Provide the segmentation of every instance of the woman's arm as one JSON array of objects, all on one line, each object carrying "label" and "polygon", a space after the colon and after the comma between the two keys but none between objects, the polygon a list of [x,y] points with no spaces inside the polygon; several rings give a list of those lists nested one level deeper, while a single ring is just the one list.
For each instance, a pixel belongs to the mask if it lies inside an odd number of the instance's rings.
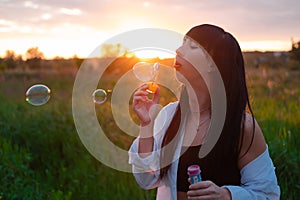
[{"label": "woman's arm", "polygon": [[140,127],[139,136],[133,143],[129,151],[129,164],[132,164],[132,170],[136,180],[142,188],[146,189],[150,189],[155,187],[159,181],[159,157],[157,149],[157,145],[154,141],[154,127],[156,111],[159,99],[159,87],[151,100],[148,96],[147,88],[149,87],[145,84],[136,90],[133,96],[132,109],[137,115],[140,121]]},{"label": "woman's arm", "polygon": [[277,180],[273,164],[268,152],[267,148],[264,153],[263,153],[243,167],[241,171],[240,170],[241,176],[241,186],[223,186],[223,188],[226,188],[230,191],[232,200],[243,199],[247,200],[264,199],[268,199],[273,200],[280,199],[280,189],[277,183]]},{"label": "woman's arm", "polygon": [[153,144],[152,151],[148,153],[147,152],[147,156],[142,156],[139,152],[140,137],[139,137],[134,140],[134,141],[129,151],[129,164],[132,164],[132,171],[135,178],[138,184],[144,189],[151,189],[157,187],[160,181],[159,178],[160,173],[159,166],[159,153],[156,142],[153,137]]},{"label": "woman's arm", "polygon": [[266,142],[262,132],[259,125],[258,124],[254,118],[254,122],[255,130],[253,134],[253,122],[252,117],[250,114],[246,114],[246,116],[244,126],[244,137],[240,139],[242,140],[243,138],[242,145],[241,151],[239,155],[238,166],[239,170],[240,170],[250,162],[256,158],[260,155],[265,152],[266,148]]},{"label": "woman's arm", "polygon": [[275,173],[275,169],[272,161],[269,155],[268,148],[265,141],[263,134],[258,124],[255,119],[255,131],[253,136],[253,129],[252,116],[247,113],[245,123],[245,132],[243,140],[243,145],[240,153],[240,157],[238,161],[238,166],[240,170],[241,178],[241,186],[225,186],[230,192],[233,199],[280,199],[280,189],[277,182],[277,178]]},{"label": "woman's arm", "polygon": [[[158,186],[160,182],[160,149],[162,138],[168,127],[175,112],[178,102],[174,102],[169,104],[162,109],[157,116],[154,122],[153,129],[150,124],[142,127],[141,126],[142,138],[141,135],[134,140],[129,151],[129,162],[132,166],[132,170],[136,180],[141,187],[145,189],[150,189],[154,188]],[[144,137],[148,135],[150,137]]]}]

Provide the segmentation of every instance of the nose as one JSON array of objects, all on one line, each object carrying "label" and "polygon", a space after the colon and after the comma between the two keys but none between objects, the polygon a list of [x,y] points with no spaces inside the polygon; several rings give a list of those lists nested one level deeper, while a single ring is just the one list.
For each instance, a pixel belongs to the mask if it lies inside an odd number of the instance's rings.
[{"label": "nose", "polygon": [[181,47],[177,48],[176,53],[178,56],[183,57],[183,46],[179,46]]}]

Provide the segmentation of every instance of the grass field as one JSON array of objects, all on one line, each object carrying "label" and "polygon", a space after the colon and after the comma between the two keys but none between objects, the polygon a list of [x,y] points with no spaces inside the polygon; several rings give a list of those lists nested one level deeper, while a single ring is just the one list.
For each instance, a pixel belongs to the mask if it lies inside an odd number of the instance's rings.
[{"label": "grass field", "polygon": [[[90,155],[79,139],[74,123],[72,113],[72,90],[76,69],[55,73],[46,73],[45,71],[1,72],[0,83],[0,199],[82,199],[123,199],[155,199],[155,190],[147,191],[140,189],[130,173],[120,172],[104,165]],[[300,141],[300,71],[292,71],[280,68],[274,69],[266,68],[247,68],[247,78],[251,100],[255,116],[260,124],[270,149],[270,153],[276,167],[276,171],[282,194],[282,199],[297,199],[300,194],[300,153],[299,149]],[[38,107],[31,106],[25,100],[26,89],[36,83],[44,83],[52,89],[52,95],[50,101],[45,105]],[[132,138],[115,138],[116,136],[110,136],[118,142],[125,142],[124,147],[129,147]],[[104,116],[107,109],[97,109],[98,116]],[[102,118],[106,120],[105,124],[113,123],[111,118]],[[167,101],[169,97],[165,97],[163,101]],[[109,77],[106,81],[112,80]]]}]

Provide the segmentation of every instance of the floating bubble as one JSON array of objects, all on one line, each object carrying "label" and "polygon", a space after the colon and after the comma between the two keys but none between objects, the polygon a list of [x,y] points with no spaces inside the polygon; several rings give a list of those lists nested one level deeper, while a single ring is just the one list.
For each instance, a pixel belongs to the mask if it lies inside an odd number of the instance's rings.
[{"label": "floating bubble", "polygon": [[26,92],[26,101],[30,104],[36,106],[40,106],[45,104],[49,101],[50,97],[50,89],[46,86],[42,84],[38,84],[31,86]]},{"label": "floating bubble", "polygon": [[133,71],[136,78],[144,82],[147,82],[148,87],[147,91],[150,93],[154,93],[157,90],[158,86],[155,82],[155,79],[160,65],[158,62],[153,64],[146,62],[137,62],[133,67]]},{"label": "floating bubble", "polygon": [[144,82],[150,81],[154,79],[156,75],[156,71],[157,71],[153,64],[146,62],[137,62],[133,67],[133,71],[136,78]]},{"label": "floating bubble", "polygon": [[106,101],[107,97],[107,94],[105,90],[101,89],[98,89],[94,91],[92,97],[93,95],[93,99],[94,103],[98,104],[102,104]]}]

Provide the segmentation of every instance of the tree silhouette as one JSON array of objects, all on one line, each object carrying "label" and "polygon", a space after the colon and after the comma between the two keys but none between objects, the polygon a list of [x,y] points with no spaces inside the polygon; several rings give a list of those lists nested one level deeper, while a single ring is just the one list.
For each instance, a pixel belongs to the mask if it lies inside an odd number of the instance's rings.
[{"label": "tree silhouette", "polygon": [[14,51],[12,50],[6,50],[4,58],[4,62],[6,67],[5,68],[9,69],[13,69],[17,67],[17,65],[15,61],[16,59],[16,55]]},{"label": "tree silhouette", "polygon": [[300,41],[296,42],[293,42],[293,39],[292,42],[292,46],[291,55],[291,59],[295,60],[299,62],[300,62]]},{"label": "tree silhouette", "polygon": [[115,44],[103,44],[101,47],[101,51],[100,56],[103,57],[114,57],[125,56],[129,52],[127,48],[124,47],[119,43]]},{"label": "tree silhouette", "polygon": [[44,57],[43,51],[42,53],[38,48],[39,47],[31,47],[33,48],[29,48],[26,52],[26,56],[27,60],[34,59],[43,59]]},{"label": "tree silhouette", "polygon": [[39,47],[31,47],[33,48],[29,48],[26,52],[26,63],[28,64],[29,68],[34,69],[39,69],[41,66],[41,62],[43,58],[44,60],[44,54],[37,48]]}]

